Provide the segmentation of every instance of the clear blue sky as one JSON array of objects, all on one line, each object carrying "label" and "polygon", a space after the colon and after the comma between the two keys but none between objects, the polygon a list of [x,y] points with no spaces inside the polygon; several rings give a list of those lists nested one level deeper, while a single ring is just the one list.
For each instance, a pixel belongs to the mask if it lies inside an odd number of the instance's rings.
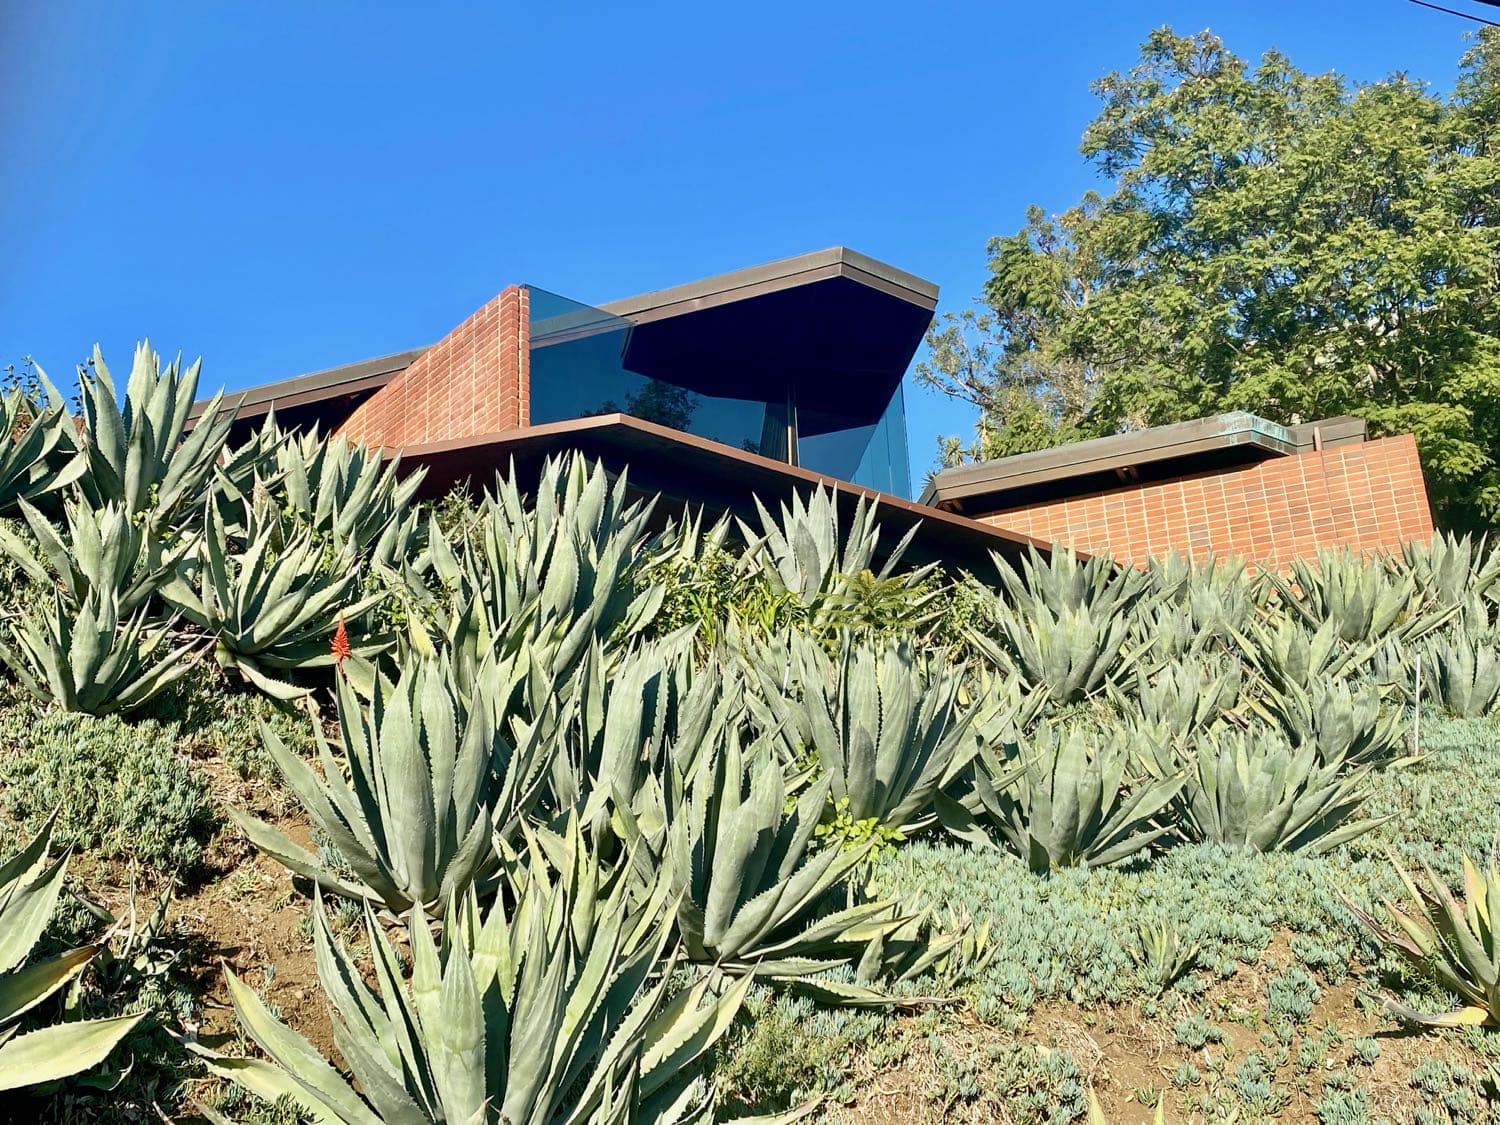
[{"label": "clear blue sky", "polygon": [[[1214,29],[1242,56],[1279,46],[1300,67],[1373,80],[1400,69],[1449,89],[1467,24],[1398,0],[1165,3],[947,3],[569,4],[165,3],[138,5],[0,0],[0,362],[29,355],[62,376],[98,342],[123,367],[135,339],[148,334],[159,350],[204,356],[206,383],[234,388],[434,341],[509,282],[524,280],[587,301],[601,301],[842,242],[941,284],[943,308],[962,308],[982,286],[986,238],[1018,228],[1029,202],[1061,210],[1095,181],[1076,148],[1095,107],[1089,80],[1130,64],[1150,28]],[[938,434],[969,431],[970,411],[921,389],[908,388],[914,483],[931,467]]]}]

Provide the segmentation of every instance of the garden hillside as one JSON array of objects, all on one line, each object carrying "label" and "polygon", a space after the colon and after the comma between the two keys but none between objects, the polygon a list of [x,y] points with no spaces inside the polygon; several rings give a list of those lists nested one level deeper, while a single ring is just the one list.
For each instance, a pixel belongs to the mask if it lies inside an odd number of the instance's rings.
[{"label": "garden hillside", "polygon": [[1500,551],[1480,539],[1441,537],[1389,559],[1326,554],[1281,577],[1167,559],[1141,572],[1056,552],[969,575],[908,566],[872,506],[843,519],[825,491],[740,522],[669,515],[581,457],[551,461],[534,482],[498,475],[481,495],[417,502],[421,476],[346,442],[265,427],[240,447],[228,443],[232,411],[216,400],[186,429],[198,378],[142,348],[122,386],[96,356],[74,417],[43,384],[0,395],[0,1111],[18,1120],[399,1123],[778,1122],[1493,1121],[1500,1077]]}]

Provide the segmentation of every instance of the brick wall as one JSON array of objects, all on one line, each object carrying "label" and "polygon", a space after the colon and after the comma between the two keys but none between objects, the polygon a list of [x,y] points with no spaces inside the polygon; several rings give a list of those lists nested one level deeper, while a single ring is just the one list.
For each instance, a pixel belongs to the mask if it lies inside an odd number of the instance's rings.
[{"label": "brick wall", "polygon": [[1347,546],[1362,551],[1393,550],[1410,540],[1430,537],[1434,529],[1413,436],[1403,435],[1267,461],[1236,469],[1195,475],[998,512],[980,518],[996,526],[1139,565],[1174,549],[1193,556],[1237,556],[1255,569],[1283,570],[1295,556],[1312,556],[1319,548]]},{"label": "brick wall", "polygon": [[337,430],[353,439],[377,446],[404,446],[479,435],[525,426],[529,421],[529,314],[527,289],[511,286],[483,306],[362,404]]}]

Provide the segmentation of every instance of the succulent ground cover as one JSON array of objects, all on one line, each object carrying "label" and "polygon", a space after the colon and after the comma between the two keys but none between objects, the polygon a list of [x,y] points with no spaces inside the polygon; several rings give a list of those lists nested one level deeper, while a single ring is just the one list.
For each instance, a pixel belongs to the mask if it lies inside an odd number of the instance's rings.
[{"label": "succulent ground cover", "polygon": [[[122,395],[96,362],[78,426],[47,402],[5,400],[0,564],[0,856],[24,856],[0,871],[0,1061],[13,1117],[47,1121],[426,1122],[931,1121],[1488,1121],[1499,1094],[1500,726],[1493,673],[1500,640],[1500,550],[1482,540],[1439,537],[1394,559],[1327,554],[1278,579],[1170,558],[1139,572],[1059,552],[1004,561],[983,575],[911,567],[873,509],[818,490],[748,521],[661,518],[652,500],[579,457],[550,462],[530,486],[500,476],[481,494],[418,503],[412,476],[347,443],[265,429],[232,447],[225,410],[181,434],[197,378],[141,349]],[[66,1043],[33,1069],[25,1044]]]}]

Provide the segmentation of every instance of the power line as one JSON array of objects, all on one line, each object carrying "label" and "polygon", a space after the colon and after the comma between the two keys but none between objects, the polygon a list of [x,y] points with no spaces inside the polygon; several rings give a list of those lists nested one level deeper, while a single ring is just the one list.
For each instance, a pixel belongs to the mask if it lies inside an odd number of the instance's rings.
[{"label": "power line", "polygon": [[[1500,27],[1500,23],[1469,13],[1446,7],[1423,0],[1409,0],[1414,4],[1478,23],[1485,26]],[[1500,0],[1477,0],[1477,2],[1486,4],[1493,7],[1500,7]]]}]

